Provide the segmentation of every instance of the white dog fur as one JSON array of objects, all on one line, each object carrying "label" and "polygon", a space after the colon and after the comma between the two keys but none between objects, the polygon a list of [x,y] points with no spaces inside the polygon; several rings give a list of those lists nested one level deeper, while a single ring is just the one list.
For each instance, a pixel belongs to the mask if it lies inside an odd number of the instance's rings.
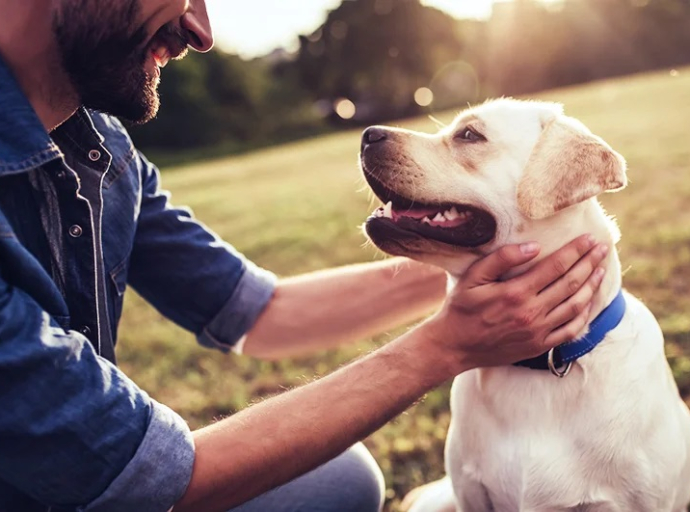
[{"label": "white dog fur", "polygon": [[[680,397],[665,357],[662,333],[652,314],[638,299],[626,293],[627,311],[622,321],[594,351],[577,360],[567,378],[558,379],[549,372],[511,366],[469,371],[455,378],[451,398],[452,419],[445,452],[447,478],[421,488],[411,508],[413,512],[613,511],[682,512],[690,500],[690,413]],[[387,144],[395,144],[395,158],[376,161],[378,177],[390,190],[424,204],[470,204],[492,213],[498,223],[495,239],[476,249],[460,249],[427,239],[394,244],[374,239],[380,248],[446,268],[454,285],[472,262],[504,245],[535,240],[542,245],[541,259],[583,233],[592,233],[598,241],[614,245],[620,236],[617,228],[594,197],[600,193],[620,189],[626,185],[625,160],[579,122],[564,115],[560,105],[504,99],[492,101],[461,114],[454,123],[434,136],[386,127]],[[606,275],[590,313],[590,322],[613,300],[621,286],[621,266],[615,250],[605,260]],[[455,136],[469,126],[487,138],[484,142],[463,145]],[[362,165],[366,170],[368,156],[363,150]],[[535,260],[514,273],[524,272]]]}]

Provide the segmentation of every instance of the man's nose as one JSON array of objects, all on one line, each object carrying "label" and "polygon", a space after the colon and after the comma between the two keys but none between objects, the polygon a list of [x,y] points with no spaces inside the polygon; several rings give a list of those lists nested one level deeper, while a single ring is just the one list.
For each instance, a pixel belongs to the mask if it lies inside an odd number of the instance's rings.
[{"label": "man's nose", "polygon": [[189,36],[189,45],[195,50],[203,53],[207,52],[213,47],[214,41],[213,33],[210,24],[206,7],[205,0],[191,0],[188,11],[182,16],[181,23],[182,29],[187,31]]}]

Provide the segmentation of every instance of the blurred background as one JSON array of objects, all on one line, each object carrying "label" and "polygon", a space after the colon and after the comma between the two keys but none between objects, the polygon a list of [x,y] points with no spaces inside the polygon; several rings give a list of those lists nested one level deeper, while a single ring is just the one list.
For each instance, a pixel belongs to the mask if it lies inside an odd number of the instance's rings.
[{"label": "blurred background", "polygon": [[492,97],[527,93],[690,63],[690,3],[686,0],[518,0],[493,2],[489,0],[316,0],[258,0],[252,3],[227,0],[209,0],[209,9],[219,44],[210,55],[193,55],[167,69],[161,87],[163,107],[158,120],[133,131],[140,148],[162,152],[199,149],[220,153],[243,150],[342,128],[443,110]]},{"label": "blurred background", "polygon": [[[174,203],[190,205],[198,217],[257,263],[282,276],[384,256],[365,246],[359,227],[374,206],[356,166],[361,127],[384,122],[432,133],[465,106],[502,94],[557,101],[628,158],[630,185],[625,191],[602,198],[607,210],[617,218],[624,236],[619,248],[625,272],[624,284],[652,309],[664,330],[669,358],[684,398],[690,393],[690,66],[690,0],[282,0],[207,0],[218,43],[216,51],[172,63],[164,70],[161,85],[162,108],[156,121],[131,130],[136,143],[163,171],[163,185],[172,191]],[[152,395],[181,413],[196,428],[256,401],[322,375],[399,334],[402,330],[303,360],[268,363],[212,353],[195,346],[192,336],[166,321],[130,291],[120,332],[119,356],[126,371]],[[443,474],[442,450],[448,423],[448,387],[443,387],[366,441],[388,478],[387,510],[394,512],[406,491]]]}]

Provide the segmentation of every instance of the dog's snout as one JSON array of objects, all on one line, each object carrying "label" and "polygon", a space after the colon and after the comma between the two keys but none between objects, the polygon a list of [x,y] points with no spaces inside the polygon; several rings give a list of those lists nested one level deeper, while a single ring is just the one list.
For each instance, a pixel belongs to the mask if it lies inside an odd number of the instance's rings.
[{"label": "dog's snout", "polygon": [[369,145],[385,141],[388,137],[386,132],[384,128],[374,126],[366,129],[363,134],[362,141],[362,145]]}]

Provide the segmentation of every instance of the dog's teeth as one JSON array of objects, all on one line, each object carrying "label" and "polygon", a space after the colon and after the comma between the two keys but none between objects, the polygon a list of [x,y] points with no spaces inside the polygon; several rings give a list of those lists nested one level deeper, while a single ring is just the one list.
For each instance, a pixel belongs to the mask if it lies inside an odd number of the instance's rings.
[{"label": "dog's teeth", "polygon": [[392,219],[392,203],[390,200],[383,208],[383,216],[387,218]]},{"label": "dog's teeth", "polygon": [[444,211],[444,216],[447,220],[451,221],[455,220],[460,217],[455,207],[452,207],[451,209],[445,212]]},{"label": "dog's teeth", "polygon": [[444,222],[446,219],[439,211],[433,219],[434,222]]},{"label": "dog's teeth", "polygon": [[427,224],[431,224],[431,221],[428,216],[425,216],[422,220],[421,222]]}]

